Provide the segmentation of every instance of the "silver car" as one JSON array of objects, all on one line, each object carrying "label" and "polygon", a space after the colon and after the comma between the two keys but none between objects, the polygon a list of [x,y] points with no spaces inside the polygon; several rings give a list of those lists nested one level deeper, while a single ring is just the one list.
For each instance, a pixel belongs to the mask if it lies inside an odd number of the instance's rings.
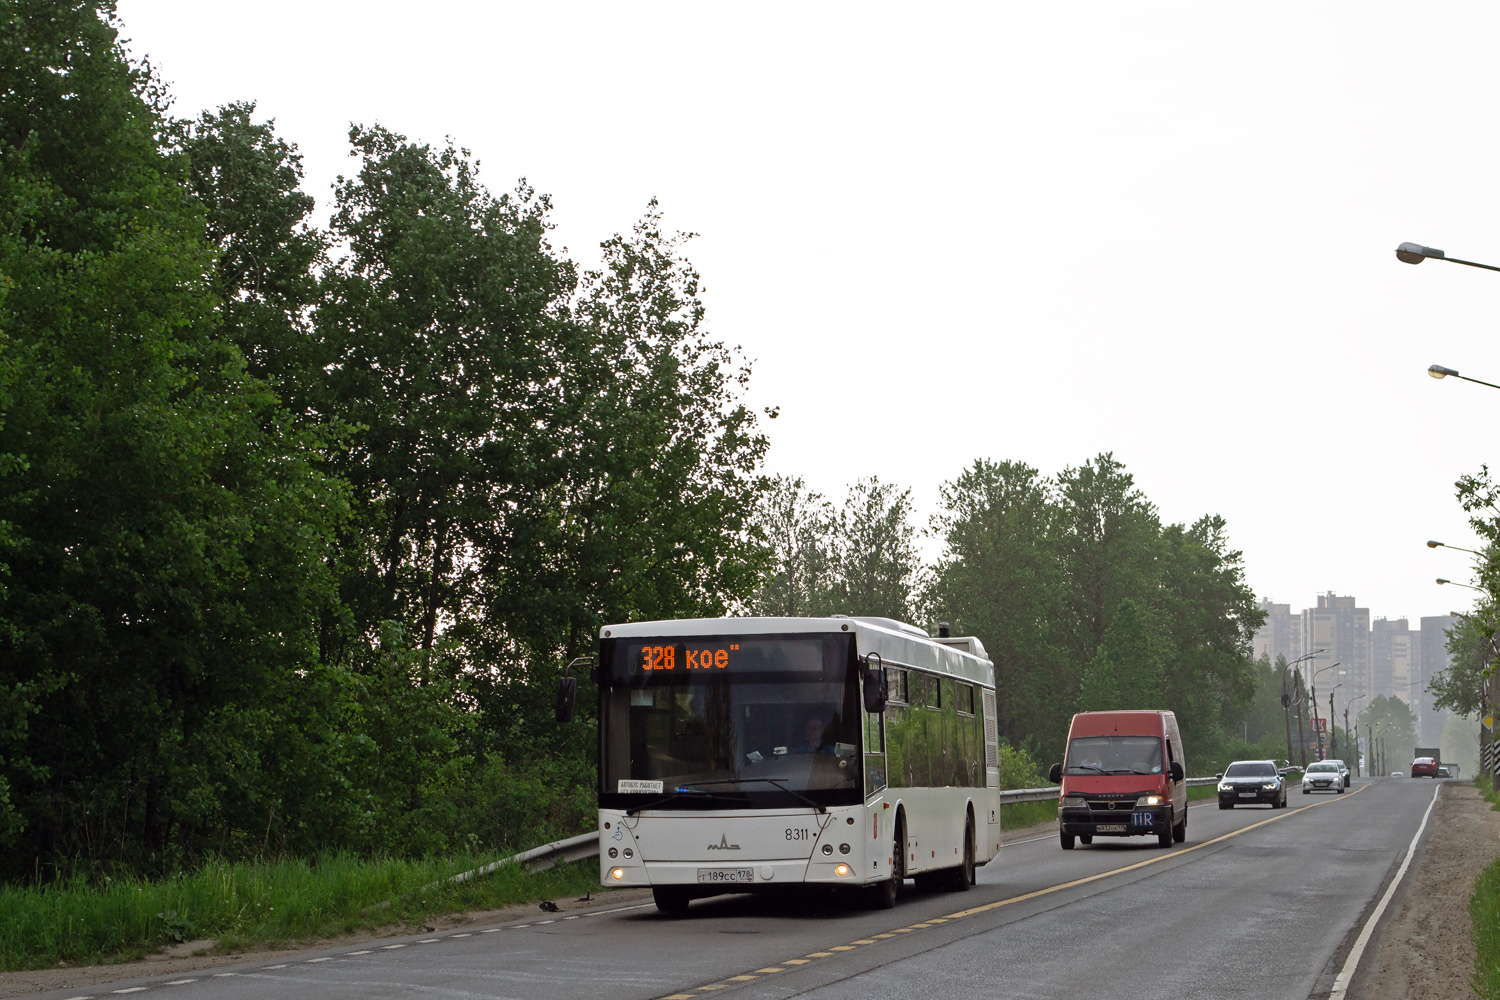
[{"label": "silver car", "polygon": [[1302,794],[1309,794],[1314,791],[1335,791],[1339,794],[1344,794],[1345,788],[1344,775],[1338,763],[1326,760],[1312,763],[1308,767],[1302,779]]}]

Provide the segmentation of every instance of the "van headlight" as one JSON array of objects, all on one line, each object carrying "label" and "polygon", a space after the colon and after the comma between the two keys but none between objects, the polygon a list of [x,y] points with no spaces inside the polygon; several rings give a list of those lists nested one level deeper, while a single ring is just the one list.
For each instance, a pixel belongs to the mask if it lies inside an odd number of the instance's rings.
[{"label": "van headlight", "polygon": [[1163,796],[1156,794],[1143,795],[1138,798],[1136,802],[1136,807],[1161,805],[1164,800]]},{"label": "van headlight", "polygon": [[1061,808],[1077,808],[1084,809],[1088,808],[1088,803],[1086,798],[1079,796],[1063,798],[1060,802]]}]

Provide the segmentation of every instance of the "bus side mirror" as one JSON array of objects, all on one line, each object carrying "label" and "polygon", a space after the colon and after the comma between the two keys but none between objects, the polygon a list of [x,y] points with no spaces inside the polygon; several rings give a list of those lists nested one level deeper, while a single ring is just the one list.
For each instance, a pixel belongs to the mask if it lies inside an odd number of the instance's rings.
[{"label": "bus side mirror", "polygon": [[567,723],[573,720],[575,712],[578,687],[578,679],[570,675],[573,668],[585,664],[592,664],[591,658],[582,657],[574,660],[565,669],[563,677],[560,679],[555,708],[555,718],[558,723]]},{"label": "bus side mirror", "polygon": [[1172,781],[1177,782],[1183,781],[1185,776],[1181,763],[1173,760],[1170,764],[1170,776]]},{"label": "bus side mirror", "polygon": [[873,652],[866,657],[861,669],[863,698],[865,711],[870,714],[880,714],[884,712],[888,699],[888,682],[881,657]]},{"label": "bus side mirror", "polygon": [[1060,784],[1062,775],[1062,767],[1061,763],[1054,763],[1050,768],[1048,777],[1050,782],[1056,784]]}]

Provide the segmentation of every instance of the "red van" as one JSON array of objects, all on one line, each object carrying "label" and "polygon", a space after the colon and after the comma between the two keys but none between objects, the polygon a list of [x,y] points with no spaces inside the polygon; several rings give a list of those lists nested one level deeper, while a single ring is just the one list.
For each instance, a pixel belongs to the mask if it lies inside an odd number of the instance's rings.
[{"label": "red van", "polygon": [[1050,780],[1061,785],[1059,797],[1059,829],[1062,849],[1073,849],[1076,838],[1088,846],[1095,836],[1156,836],[1162,848],[1185,841],[1187,803],[1183,747],[1175,716],[1171,711],[1134,710],[1078,713],[1072,719],[1064,763],[1051,765]]}]

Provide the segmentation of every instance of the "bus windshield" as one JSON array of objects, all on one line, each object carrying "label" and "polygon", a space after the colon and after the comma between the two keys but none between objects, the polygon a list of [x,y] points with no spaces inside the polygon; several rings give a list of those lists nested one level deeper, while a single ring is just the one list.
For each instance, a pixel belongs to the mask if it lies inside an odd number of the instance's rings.
[{"label": "bus windshield", "polygon": [[1157,774],[1162,772],[1162,738],[1147,736],[1101,736],[1076,738],[1070,741],[1067,753],[1065,773],[1070,775],[1129,774]]},{"label": "bus windshield", "polygon": [[601,651],[602,715],[601,804],[619,809],[658,800],[664,808],[737,805],[846,804],[862,801],[861,706],[851,636],[825,634],[781,636],[733,636],[605,639]]}]

